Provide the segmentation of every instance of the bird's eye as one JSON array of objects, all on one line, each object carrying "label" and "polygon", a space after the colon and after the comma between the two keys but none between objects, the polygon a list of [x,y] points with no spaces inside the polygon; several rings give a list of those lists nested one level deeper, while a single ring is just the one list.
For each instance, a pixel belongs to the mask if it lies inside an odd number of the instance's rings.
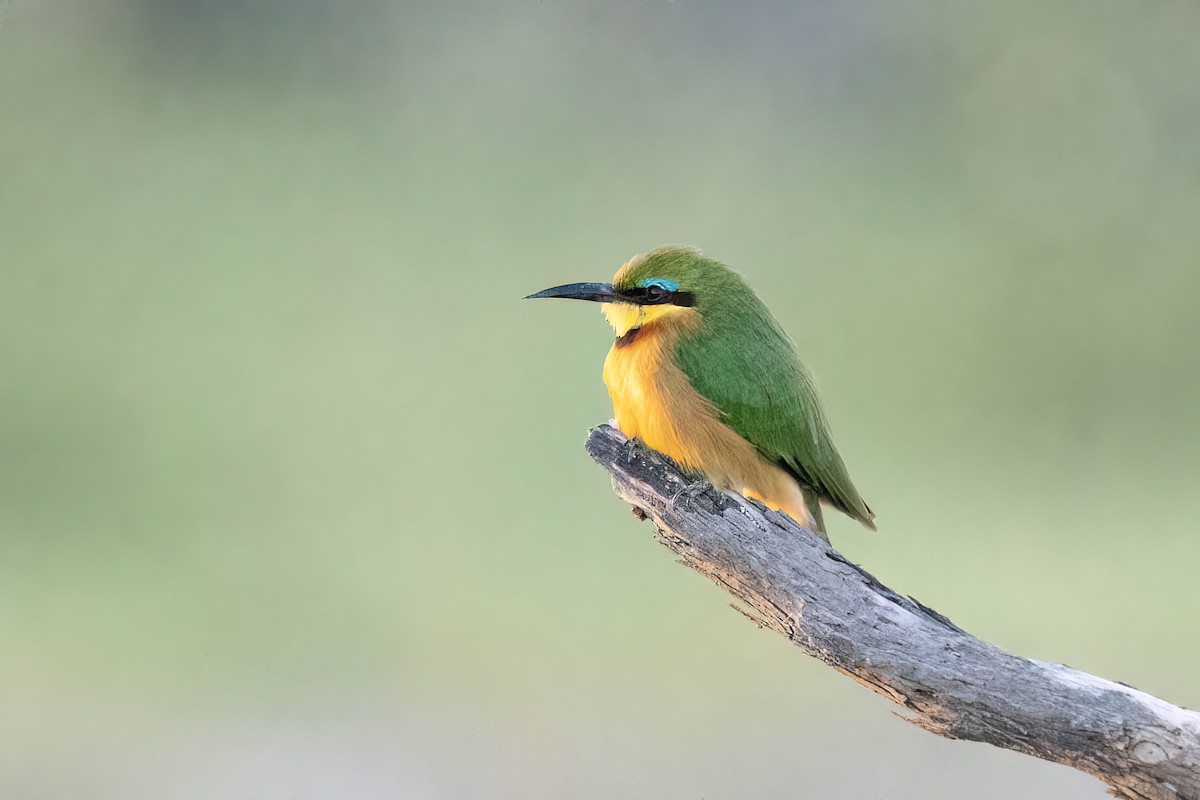
[{"label": "bird's eye", "polygon": [[671,293],[665,288],[657,284],[651,283],[646,288],[646,296],[649,301],[653,303],[660,303],[668,299]]}]

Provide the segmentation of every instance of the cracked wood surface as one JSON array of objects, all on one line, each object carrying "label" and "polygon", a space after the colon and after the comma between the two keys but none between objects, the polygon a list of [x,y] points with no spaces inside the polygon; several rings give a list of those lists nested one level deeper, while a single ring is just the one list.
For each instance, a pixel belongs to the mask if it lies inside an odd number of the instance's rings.
[{"label": "cracked wood surface", "polygon": [[615,492],[656,524],[658,539],[690,566],[738,598],[750,619],[783,635],[811,655],[906,709],[909,720],[940,736],[988,743],[1080,769],[1107,783],[1114,795],[1135,800],[1200,800],[1200,715],[1129,687],[1066,666],[1017,657],[968,634],[939,613],[888,588],[786,516],[733,495],[717,492],[701,481],[680,471],[668,458],[626,438],[609,424],[590,431],[587,452],[612,474]]}]

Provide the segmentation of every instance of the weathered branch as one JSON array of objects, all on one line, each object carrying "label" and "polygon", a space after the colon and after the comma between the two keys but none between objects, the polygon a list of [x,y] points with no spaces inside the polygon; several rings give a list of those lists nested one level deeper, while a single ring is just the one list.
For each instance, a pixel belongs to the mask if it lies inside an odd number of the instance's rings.
[{"label": "weathered branch", "polygon": [[658,538],[685,562],[741,600],[753,620],[785,636],[803,650],[906,709],[913,723],[945,737],[985,742],[1073,767],[1102,779],[1117,796],[1138,800],[1200,800],[1200,715],[1139,691],[1062,665],[1017,657],[970,635],[918,601],[894,592],[784,515],[720,491],[680,471],[670,460],[604,424],[590,432],[586,448],[594,459],[612,473],[616,494],[655,521]]}]

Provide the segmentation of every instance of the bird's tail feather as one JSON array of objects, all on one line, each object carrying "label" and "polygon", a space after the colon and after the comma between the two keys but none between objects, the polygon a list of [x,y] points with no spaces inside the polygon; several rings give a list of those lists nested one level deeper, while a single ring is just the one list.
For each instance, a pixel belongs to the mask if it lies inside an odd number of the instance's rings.
[{"label": "bird's tail feather", "polygon": [[826,541],[829,541],[826,531],[821,504],[815,493],[811,491],[804,491],[805,503],[806,507],[813,521],[814,527],[814,531]]}]

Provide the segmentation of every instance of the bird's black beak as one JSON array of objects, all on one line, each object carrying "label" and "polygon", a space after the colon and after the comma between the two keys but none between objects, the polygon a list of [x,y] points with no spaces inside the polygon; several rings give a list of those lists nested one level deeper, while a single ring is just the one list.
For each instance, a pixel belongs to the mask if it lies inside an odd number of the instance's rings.
[{"label": "bird's black beak", "polygon": [[617,294],[611,284],[599,283],[575,283],[552,287],[530,295],[523,299],[559,298],[583,300],[597,302],[621,302],[627,299]]}]

